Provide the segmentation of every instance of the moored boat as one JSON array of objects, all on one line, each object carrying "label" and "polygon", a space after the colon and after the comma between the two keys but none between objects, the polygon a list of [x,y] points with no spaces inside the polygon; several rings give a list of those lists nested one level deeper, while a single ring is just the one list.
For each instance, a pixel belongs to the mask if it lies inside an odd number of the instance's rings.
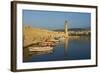
[{"label": "moored boat", "polygon": [[53,47],[47,46],[43,47],[29,47],[29,51],[33,51],[36,52],[34,51],[40,52],[49,51],[53,49]]}]

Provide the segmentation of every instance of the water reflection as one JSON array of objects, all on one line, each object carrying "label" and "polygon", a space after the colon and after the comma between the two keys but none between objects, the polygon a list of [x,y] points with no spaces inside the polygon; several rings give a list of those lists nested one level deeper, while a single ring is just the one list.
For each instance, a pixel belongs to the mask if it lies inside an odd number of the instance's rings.
[{"label": "water reflection", "polygon": [[[31,57],[40,56],[38,55],[42,55],[46,54],[44,55],[48,54],[52,54],[54,51],[55,53],[54,49],[55,45],[53,48],[53,49],[45,51],[30,51],[29,48],[24,48],[23,57],[24,57],[24,61],[26,61],[30,59]],[[56,45],[59,45],[59,43],[64,43],[63,46],[64,44],[64,49],[63,47],[64,51],[64,54],[67,54],[68,41],[68,38],[62,40],[58,43],[56,43]]]},{"label": "water reflection", "polygon": [[69,60],[84,59],[88,59],[92,56],[90,56],[91,52],[90,54],[91,47],[89,46],[91,46],[90,41],[91,43],[90,38],[91,37],[70,37],[62,40],[58,43],[55,44],[57,45],[53,47],[53,49],[45,51],[39,52],[40,51],[35,52],[37,51],[33,52],[35,51],[29,51],[28,47],[26,50],[24,47],[23,58],[23,62],[32,62],[45,61],[49,61],[64,60]]},{"label": "water reflection", "polygon": [[68,39],[67,37],[64,41],[64,52],[66,56],[68,49]]},{"label": "water reflection", "polygon": [[48,54],[52,54],[53,52],[53,50],[44,51],[40,52],[40,51],[35,52],[37,51],[33,52],[35,51],[29,51],[29,49],[27,48],[25,48],[23,53],[23,57],[24,57],[23,61],[27,61],[28,60],[32,57],[40,55]]}]

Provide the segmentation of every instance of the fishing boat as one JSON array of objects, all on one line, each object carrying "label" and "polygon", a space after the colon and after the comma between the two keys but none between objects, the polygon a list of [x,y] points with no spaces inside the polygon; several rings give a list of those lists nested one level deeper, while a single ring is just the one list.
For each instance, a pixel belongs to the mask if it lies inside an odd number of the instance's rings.
[{"label": "fishing boat", "polygon": [[43,42],[39,44],[40,46],[44,47],[48,46],[53,47],[55,46],[55,43],[53,42],[48,41],[50,42]]},{"label": "fishing boat", "polygon": [[43,47],[29,47],[29,51],[33,51],[36,52],[34,51],[39,52],[49,51],[53,49],[53,47],[47,46]]}]

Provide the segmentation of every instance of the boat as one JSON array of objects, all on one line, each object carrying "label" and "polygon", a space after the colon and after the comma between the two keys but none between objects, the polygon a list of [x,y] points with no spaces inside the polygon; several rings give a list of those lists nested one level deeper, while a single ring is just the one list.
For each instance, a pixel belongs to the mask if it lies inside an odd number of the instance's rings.
[{"label": "boat", "polygon": [[53,49],[53,47],[47,46],[43,47],[29,47],[29,51],[40,52],[49,51]]},{"label": "boat", "polygon": [[55,43],[48,41],[50,42],[43,42],[39,44],[40,46],[44,47],[48,46],[53,47],[55,46]]},{"label": "boat", "polygon": [[45,41],[55,43],[59,42],[59,40],[54,39],[50,39]]}]

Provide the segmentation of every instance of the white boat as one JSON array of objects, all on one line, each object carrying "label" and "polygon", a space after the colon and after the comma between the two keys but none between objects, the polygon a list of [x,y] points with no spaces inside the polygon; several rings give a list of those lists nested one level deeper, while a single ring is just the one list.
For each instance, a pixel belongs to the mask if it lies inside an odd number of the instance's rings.
[{"label": "white boat", "polygon": [[34,51],[39,52],[49,51],[53,49],[53,47],[47,46],[45,47],[29,47],[29,51],[33,51],[36,52]]}]

